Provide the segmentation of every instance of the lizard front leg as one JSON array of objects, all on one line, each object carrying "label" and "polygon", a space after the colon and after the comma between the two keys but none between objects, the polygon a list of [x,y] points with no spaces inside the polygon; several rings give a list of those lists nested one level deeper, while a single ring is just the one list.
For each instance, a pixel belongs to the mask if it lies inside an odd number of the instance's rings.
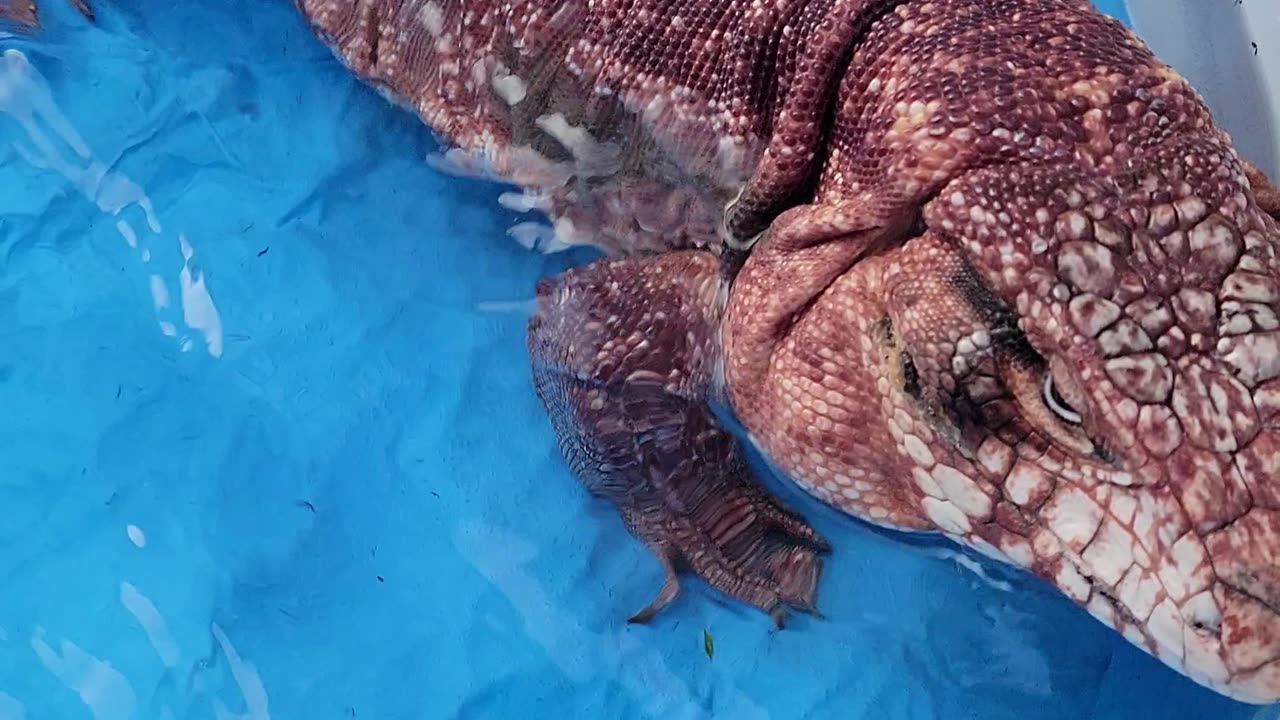
[{"label": "lizard front leg", "polygon": [[690,251],[651,257],[599,261],[541,282],[538,289],[539,307],[528,328],[534,381],[571,469],[591,493],[615,504],[630,532],[650,548],[662,564],[666,581],[654,601],[630,619],[645,623],[679,595],[678,570],[686,567],[719,591],[768,612],[781,627],[787,607],[816,613],[815,593],[827,544],[807,523],[757,484],[732,434],[724,428],[708,405],[718,354],[718,260],[709,253]]}]

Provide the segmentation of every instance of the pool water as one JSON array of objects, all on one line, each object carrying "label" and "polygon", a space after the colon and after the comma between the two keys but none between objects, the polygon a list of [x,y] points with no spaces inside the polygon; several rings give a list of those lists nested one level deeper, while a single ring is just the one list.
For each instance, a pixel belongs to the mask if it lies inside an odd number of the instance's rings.
[{"label": "pool water", "polygon": [[528,378],[523,330],[535,280],[582,260],[584,255],[531,253],[505,234],[520,219],[496,206],[499,188],[439,175],[423,161],[436,145],[421,124],[348,77],[285,1],[135,1],[101,5],[95,26],[53,2],[39,40],[0,36],[0,561],[0,720],[582,717],[663,718],[1277,718],[1280,712],[1236,704],[1190,683],[1134,648],[1044,585],[946,545],[881,534],[788,492],[835,546],[819,596],[826,620],[800,618],[778,633],[763,615],[721,602],[698,582],[650,627],[627,626],[623,619],[650,600],[662,578],[657,564],[605,506],[588,498],[563,465]]}]

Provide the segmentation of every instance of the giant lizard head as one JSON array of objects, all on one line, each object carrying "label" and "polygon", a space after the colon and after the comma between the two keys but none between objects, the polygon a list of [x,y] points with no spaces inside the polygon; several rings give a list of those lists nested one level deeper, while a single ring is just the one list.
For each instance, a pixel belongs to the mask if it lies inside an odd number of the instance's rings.
[{"label": "giant lizard head", "polygon": [[734,283],[725,328],[727,389],[758,443],[807,490],[857,515],[898,527],[934,528],[1037,573],[1136,644],[1201,683],[1246,702],[1280,701],[1280,281],[1275,191],[1237,153],[1188,84],[1144,50],[1128,31],[1072,3],[978,3],[901,4],[863,37],[840,84],[812,204],[786,212],[763,236]]},{"label": "giant lizard head", "polygon": [[[1273,702],[1280,693],[1280,432],[1274,420],[1280,405],[1280,273],[1277,225],[1246,194],[1244,171],[1224,144],[1182,143],[1163,149],[1140,165],[1086,179],[1049,172],[985,173],[943,195],[927,210],[930,225],[954,227],[951,238],[918,237],[885,265],[886,311],[922,418],[933,427],[934,442],[954,445],[976,482],[944,484],[938,468],[919,464],[947,503],[965,502],[950,493],[980,492],[992,500],[988,517],[965,517],[958,530],[989,543],[1047,579],[1125,636],[1191,677],[1241,699]],[[1019,229],[992,243],[1000,225]]]}]

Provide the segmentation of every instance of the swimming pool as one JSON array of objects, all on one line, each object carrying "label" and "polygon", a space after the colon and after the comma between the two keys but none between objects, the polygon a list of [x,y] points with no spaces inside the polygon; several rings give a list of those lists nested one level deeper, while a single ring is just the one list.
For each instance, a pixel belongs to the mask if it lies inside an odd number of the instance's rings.
[{"label": "swimming pool", "polygon": [[651,628],[622,624],[659,583],[660,569],[609,509],[589,500],[564,467],[528,379],[523,324],[534,281],[582,257],[529,253],[505,234],[515,219],[497,208],[498,188],[442,176],[422,162],[435,145],[422,125],[349,78],[285,2],[135,2],[100,9],[92,27],[55,3],[40,41],[6,38],[0,75],[0,386],[1,507],[0,718],[270,718],[617,717],[1264,718],[1280,712],[1234,704],[1179,677],[1040,584],[940,543],[913,547],[792,496],[839,549],[829,560],[821,595],[826,621],[800,620],[778,633],[760,615],[722,604],[698,585]]}]

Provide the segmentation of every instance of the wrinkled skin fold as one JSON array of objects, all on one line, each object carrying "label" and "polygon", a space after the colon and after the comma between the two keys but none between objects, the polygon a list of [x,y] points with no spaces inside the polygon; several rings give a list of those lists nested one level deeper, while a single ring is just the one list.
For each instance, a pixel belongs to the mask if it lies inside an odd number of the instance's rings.
[{"label": "wrinkled skin fold", "polygon": [[610,501],[664,569],[664,586],[632,620],[646,621],[677,597],[682,568],[781,621],[787,608],[813,613],[826,541],[750,477],[736,440],[707,407],[725,401],[769,459],[809,492],[861,519],[888,527],[935,531],[1046,578],[1105,624],[1195,681],[1247,703],[1280,701],[1280,258],[1280,192],[1236,151],[1193,89],[1120,24],[1097,14],[1086,0],[598,0],[298,0],[316,31],[355,73],[420,115],[450,148],[437,162],[449,171],[486,175],[518,186],[503,205],[546,216],[540,237],[599,246],[613,256],[541,283],[529,334],[534,382],[570,466],[591,492]]}]

